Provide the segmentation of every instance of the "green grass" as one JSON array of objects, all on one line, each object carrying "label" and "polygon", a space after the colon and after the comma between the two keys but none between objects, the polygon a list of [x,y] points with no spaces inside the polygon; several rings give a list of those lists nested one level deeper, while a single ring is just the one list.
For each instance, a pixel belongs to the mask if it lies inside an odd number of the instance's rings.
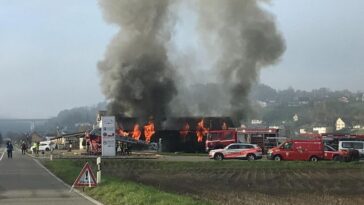
[{"label": "green grass", "polygon": [[151,187],[139,184],[133,182],[123,181],[111,177],[107,177],[101,186],[93,189],[87,189],[87,193],[92,196],[106,204],[113,204],[117,205],[122,204],[134,204],[147,205],[151,204],[160,205],[167,205],[171,204],[184,205],[208,204],[188,197],[169,193],[163,192]]},{"label": "green grass", "polygon": [[[191,197],[174,194],[161,191],[153,187],[147,186],[133,182],[123,180],[113,177],[107,176],[103,176],[102,180],[102,184],[94,188],[85,188],[85,192],[89,195],[107,205],[133,204],[138,205],[173,205],[189,205],[212,204],[207,202],[191,198]],[[44,165],[59,177],[67,183],[71,185],[79,174],[86,160],[56,160],[52,161],[45,161]]]},{"label": "green grass", "polygon": [[[361,182],[364,166],[364,162],[346,162],[323,161],[316,162],[292,161],[281,161],[281,162],[261,160],[249,162],[250,161],[234,160],[193,162],[179,161],[142,160],[124,159],[102,159],[103,177],[103,184],[95,188],[86,188],[84,192],[105,204],[207,204],[211,203],[222,204],[286,204],[287,200],[291,204],[328,204],[363,204],[360,195],[354,194],[349,196],[345,194],[361,193]],[[95,168],[95,159],[65,160],[44,161],[46,166],[69,184],[73,182],[87,160]],[[344,200],[348,203],[334,203],[336,200]],[[246,189],[248,183],[250,188]],[[323,201],[321,196],[325,196]]]}]

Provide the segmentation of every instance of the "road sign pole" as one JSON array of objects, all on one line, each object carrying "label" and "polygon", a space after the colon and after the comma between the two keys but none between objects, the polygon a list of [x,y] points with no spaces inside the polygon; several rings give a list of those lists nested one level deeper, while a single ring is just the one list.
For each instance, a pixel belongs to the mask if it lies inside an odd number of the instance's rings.
[{"label": "road sign pole", "polygon": [[97,177],[96,181],[98,185],[99,184],[101,183],[101,157],[98,157],[97,160],[97,176],[96,179]]},{"label": "road sign pole", "polygon": [[[88,177],[89,187],[91,187],[91,177],[90,176]],[[88,171],[87,172],[88,174]]]}]

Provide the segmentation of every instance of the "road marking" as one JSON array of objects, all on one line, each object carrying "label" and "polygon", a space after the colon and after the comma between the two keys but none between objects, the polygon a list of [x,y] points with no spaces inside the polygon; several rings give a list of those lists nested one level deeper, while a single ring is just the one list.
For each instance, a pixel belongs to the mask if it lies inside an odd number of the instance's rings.
[{"label": "road marking", "polygon": [[[71,189],[71,186],[66,183],[55,175],[50,171],[42,164],[36,159],[34,158],[32,159],[42,168],[46,171],[58,181],[60,182],[69,189]],[[91,202],[96,205],[105,205],[100,202],[96,200],[85,194],[84,194],[76,189],[73,189],[75,193],[76,192],[78,194]]]},{"label": "road marking", "polygon": [[4,151],[1,156],[0,158],[0,162],[2,160],[5,153],[5,151]]}]

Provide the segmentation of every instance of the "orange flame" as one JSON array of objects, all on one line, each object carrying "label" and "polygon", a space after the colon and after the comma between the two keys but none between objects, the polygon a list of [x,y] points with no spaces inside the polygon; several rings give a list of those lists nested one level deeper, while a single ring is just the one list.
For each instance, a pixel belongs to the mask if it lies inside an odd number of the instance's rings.
[{"label": "orange flame", "polygon": [[124,137],[128,136],[129,133],[120,128],[117,130],[117,134],[120,136]]},{"label": "orange flame", "polygon": [[180,132],[180,136],[185,137],[186,137],[189,131],[190,127],[188,123],[186,122],[182,128]]},{"label": "orange flame", "polygon": [[144,127],[144,133],[145,139],[147,143],[150,143],[151,139],[155,132],[154,125],[155,124],[151,121],[149,121]]},{"label": "orange flame", "polygon": [[141,132],[139,124],[136,123],[134,126],[133,131],[132,137],[136,140],[140,140],[139,139],[141,135]]},{"label": "orange flame", "polygon": [[204,135],[206,135],[208,130],[208,129],[204,127],[204,119],[200,119],[202,120],[197,123],[197,127],[196,131],[197,139],[198,142],[202,142],[203,140]]}]

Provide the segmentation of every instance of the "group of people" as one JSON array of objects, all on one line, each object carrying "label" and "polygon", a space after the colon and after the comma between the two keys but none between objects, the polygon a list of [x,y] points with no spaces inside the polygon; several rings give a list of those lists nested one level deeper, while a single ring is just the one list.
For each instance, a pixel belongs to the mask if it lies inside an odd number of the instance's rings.
[{"label": "group of people", "polygon": [[[8,158],[12,158],[12,153],[14,150],[14,149],[13,145],[11,141],[8,141],[6,144],[6,146]],[[21,146],[22,154],[23,155],[25,155],[27,148],[27,146],[25,142],[22,142]]]}]

